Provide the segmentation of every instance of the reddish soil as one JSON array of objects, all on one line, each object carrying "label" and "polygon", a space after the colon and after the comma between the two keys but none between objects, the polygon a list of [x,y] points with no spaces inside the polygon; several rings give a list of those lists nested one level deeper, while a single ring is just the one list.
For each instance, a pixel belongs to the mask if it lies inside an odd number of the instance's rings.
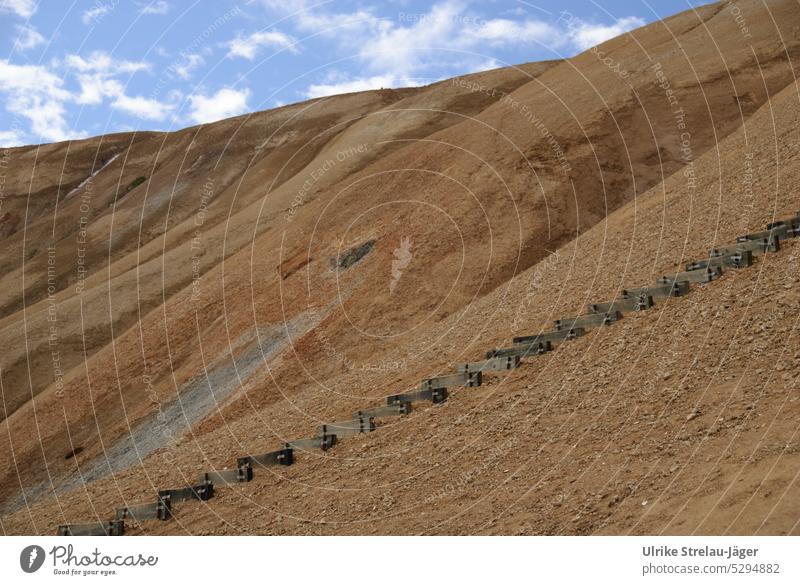
[{"label": "reddish soil", "polygon": [[[800,96],[794,73],[800,54],[800,11],[796,0],[737,2],[753,38],[745,39],[728,3],[702,7],[624,35],[567,61],[526,64],[417,88],[334,96],[170,134],[121,135],[9,151],[14,163],[0,217],[21,217],[13,231],[0,226],[0,365],[4,410],[0,440],[0,519],[4,533],[52,533],[59,523],[109,518],[116,506],[152,499],[158,489],[187,485],[204,469],[234,466],[237,455],[275,450],[284,440],[310,436],[321,422],[340,419],[509,342],[514,335],[551,329],[553,320],[582,312],[587,303],[613,299],[623,287],[641,286],[798,209]],[[324,453],[299,454],[297,464],[258,474],[254,482],[220,490],[211,501],[176,505],[176,520],[129,527],[133,534],[685,534],[800,534],[799,241],[788,241],[781,251],[676,298],[537,357],[507,375],[489,375],[481,388],[457,390],[442,406],[425,406]],[[347,269],[331,267],[337,256],[373,239],[376,245]],[[192,413],[183,427],[164,414],[177,404]]]}]

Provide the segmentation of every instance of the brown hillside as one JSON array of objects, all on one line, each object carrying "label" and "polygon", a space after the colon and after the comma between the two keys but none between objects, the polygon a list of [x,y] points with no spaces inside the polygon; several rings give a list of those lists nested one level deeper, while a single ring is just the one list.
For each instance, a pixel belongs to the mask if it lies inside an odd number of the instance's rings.
[{"label": "brown hillside", "polygon": [[[105,517],[124,501],[138,501],[160,487],[184,484],[208,466],[230,466],[238,454],[275,449],[282,440],[309,435],[320,421],[340,418],[509,341],[513,334],[550,328],[551,321],[631,285],[641,285],[776,217],[796,212],[798,89],[794,83],[800,28],[798,2],[739,2],[754,38],[749,44],[725,4],[710,5],[637,30],[597,48],[628,73],[622,78],[592,51],[567,61],[499,70],[417,89],[337,96],[169,135],[125,136],[13,151],[21,162],[12,213],[21,214],[27,199],[41,199],[27,226],[7,236],[0,331],[6,420],[0,446],[5,532],[51,532],[57,523]],[[782,253],[588,336],[434,408],[421,409],[370,435],[220,494],[206,504],[183,505],[175,522],[144,526],[146,533],[522,533],[797,532],[797,342],[797,251],[790,243]],[[66,193],[119,152],[92,181],[89,272],[81,295],[74,291],[82,192]],[[49,311],[55,311],[63,380],[54,381]],[[331,268],[339,255],[374,240],[365,256],[349,267]],[[54,300],[47,299],[48,259],[46,241],[55,232]],[[128,191],[138,175],[149,180]]]}]

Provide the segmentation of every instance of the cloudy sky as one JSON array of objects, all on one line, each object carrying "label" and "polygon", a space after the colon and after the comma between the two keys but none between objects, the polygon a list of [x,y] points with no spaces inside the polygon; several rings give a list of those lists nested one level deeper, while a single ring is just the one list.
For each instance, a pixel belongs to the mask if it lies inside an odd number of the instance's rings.
[{"label": "cloudy sky", "polygon": [[541,0],[537,2],[510,0],[443,0],[436,2],[396,1],[301,0],[0,0],[0,146],[50,142],[130,130],[171,130],[320,96],[376,88],[418,85],[474,71],[530,61],[571,56],[599,42],[646,23],[705,2],[690,0]]}]

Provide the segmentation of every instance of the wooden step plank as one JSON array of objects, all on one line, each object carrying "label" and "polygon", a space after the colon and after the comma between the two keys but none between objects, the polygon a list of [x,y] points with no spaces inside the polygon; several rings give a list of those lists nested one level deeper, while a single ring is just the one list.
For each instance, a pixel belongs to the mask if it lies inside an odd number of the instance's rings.
[{"label": "wooden step plank", "polygon": [[788,228],[792,230],[797,230],[800,226],[800,211],[798,214],[792,217],[777,220],[773,222],[767,224],[767,230],[770,230],[786,226]]},{"label": "wooden step plank", "polygon": [[672,284],[676,282],[680,282],[707,283],[717,279],[722,275],[722,268],[718,266],[700,270],[696,270],[685,272],[679,272],[673,275],[668,275],[662,276],[657,279],[657,284]]},{"label": "wooden step plank", "polygon": [[420,401],[430,401],[436,404],[441,403],[447,400],[449,394],[447,388],[436,388],[409,393],[387,396],[387,405],[394,405],[405,404]]},{"label": "wooden step plank", "polygon": [[556,330],[573,330],[576,328],[583,328],[600,327],[606,325],[610,325],[621,319],[623,315],[618,311],[611,311],[606,313],[597,313],[559,319],[555,321],[555,326]]},{"label": "wooden step plank", "polygon": [[637,297],[643,295],[651,296],[653,299],[658,298],[664,298],[685,296],[689,291],[689,281],[681,281],[670,284],[658,284],[654,286],[634,288],[630,289],[624,289],[621,293],[621,298],[628,298]]},{"label": "wooden step plank", "polygon": [[492,349],[485,354],[487,359],[508,357],[511,356],[518,356],[522,359],[539,355],[552,351],[552,341],[544,341],[546,342],[520,343],[509,348]]},{"label": "wooden step plank", "polygon": [[482,376],[481,372],[460,372],[460,373],[449,375],[430,378],[423,380],[420,385],[420,390],[429,390],[442,388],[459,387],[479,387],[482,383]]},{"label": "wooden step plank", "polygon": [[207,501],[213,497],[214,493],[213,484],[202,484],[195,486],[160,490],[158,493],[159,498],[169,498],[172,504],[182,501],[191,500]]},{"label": "wooden step plank", "polygon": [[288,466],[294,464],[294,455],[292,447],[279,450],[258,455],[250,455],[238,458],[237,463],[237,467],[244,467],[249,466],[253,468],[261,467],[284,466]]},{"label": "wooden step plank", "polygon": [[[540,334],[514,337],[512,341],[515,344],[524,344],[557,343],[577,338],[585,334],[585,329],[581,328],[575,328],[571,330],[560,330],[545,332]],[[487,358],[492,357],[487,354]],[[550,349],[545,350],[549,351]]]},{"label": "wooden step plank", "polygon": [[402,403],[404,404],[388,405],[373,407],[354,413],[354,418],[379,418],[406,415],[413,409],[410,403]]},{"label": "wooden step plank", "polygon": [[762,231],[745,234],[737,237],[737,242],[743,242],[751,240],[757,240],[767,238],[772,238],[785,239],[795,237],[797,236],[797,230],[790,225],[785,223],[781,223],[775,227]]},{"label": "wooden step plank", "polygon": [[751,266],[753,262],[753,256],[751,251],[737,251],[730,254],[721,255],[710,257],[709,259],[691,262],[686,264],[686,271],[700,270],[717,267],[738,269]]},{"label": "wooden step plank", "polygon": [[653,298],[649,295],[639,295],[633,297],[616,299],[616,300],[597,303],[587,305],[587,309],[589,313],[598,314],[604,314],[612,312],[634,312],[646,310],[653,306]]},{"label": "wooden step plank", "polygon": [[225,469],[206,472],[200,474],[197,482],[203,484],[208,483],[215,485],[224,485],[249,482],[253,477],[252,468],[248,467],[239,467],[235,469]]},{"label": "wooden step plank", "polygon": [[333,447],[336,443],[336,437],[332,435],[327,435],[323,436],[319,436],[303,439],[294,440],[287,443],[287,447],[297,450],[303,450],[320,449],[325,451]]},{"label": "wooden step plank", "polygon": [[754,256],[762,255],[768,252],[776,252],[780,250],[780,238],[760,238],[737,242],[734,246],[721,247],[713,249],[709,252],[709,257],[717,257],[738,252],[749,251]]},{"label": "wooden step plank", "polygon": [[114,520],[112,521],[98,522],[75,524],[67,524],[59,525],[57,531],[57,535],[62,536],[120,536],[124,534],[124,529],[125,525],[123,520]]},{"label": "wooden step plank", "polygon": [[160,520],[165,521],[172,518],[171,507],[171,499],[167,498],[159,497],[158,501],[150,503],[136,504],[116,508],[115,513],[117,520],[124,520],[131,519],[140,522],[147,520]]},{"label": "wooden step plank", "polygon": [[373,418],[369,417],[363,418],[360,417],[349,420],[323,424],[318,428],[318,436],[333,435],[338,439],[350,437],[366,433],[373,432],[376,428]]},{"label": "wooden step plank", "polygon": [[515,369],[519,367],[521,363],[521,359],[519,355],[512,355],[514,356],[496,357],[491,358],[481,361],[458,364],[456,367],[458,371],[462,373],[469,372],[477,372],[500,371]]}]

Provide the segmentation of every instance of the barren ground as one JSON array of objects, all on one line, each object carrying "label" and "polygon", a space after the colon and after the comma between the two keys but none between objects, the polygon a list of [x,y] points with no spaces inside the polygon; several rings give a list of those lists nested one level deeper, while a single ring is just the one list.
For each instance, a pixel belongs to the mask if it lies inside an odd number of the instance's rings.
[{"label": "barren ground", "polygon": [[[613,299],[621,289],[644,285],[773,220],[800,212],[800,91],[795,78],[800,40],[798,1],[742,1],[753,38],[745,43],[728,4],[714,4],[644,27],[567,61],[525,64],[416,88],[334,96],[170,134],[121,135],[7,151],[14,162],[0,218],[0,374],[4,411],[0,432],[0,525],[4,533],[53,533],[57,524],[110,518],[117,506],[151,500],[157,490],[192,483],[199,471],[235,466],[236,456],[274,450],[285,440],[310,436],[317,426],[416,387],[420,380],[509,343],[514,335],[552,329],[552,320],[582,312],[587,303]],[[343,441],[327,453],[300,453],[296,465],[258,473],[253,482],[220,490],[210,502],[177,504],[174,521],[129,526],[131,534],[800,534],[800,419],[798,318],[800,301],[800,241],[788,241],[780,252],[675,298],[527,361],[518,371],[487,377],[482,387],[456,390],[442,406],[421,405],[405,418],[387,419],[375,433]],[[338,254],[375,240],[363,258],[346,268],[335,266]]]}]

